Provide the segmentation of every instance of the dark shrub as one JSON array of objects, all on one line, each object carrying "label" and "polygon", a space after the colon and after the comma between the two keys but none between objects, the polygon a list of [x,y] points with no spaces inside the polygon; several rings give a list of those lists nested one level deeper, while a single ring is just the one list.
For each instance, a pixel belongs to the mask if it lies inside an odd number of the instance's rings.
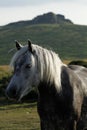
[{"label": "dark shrub", "polygon": [[78,60],[76,61],[72,61],[68,64],[71,65],[80,65],[86,67],[87,67],[87,62],[85,61]]}]

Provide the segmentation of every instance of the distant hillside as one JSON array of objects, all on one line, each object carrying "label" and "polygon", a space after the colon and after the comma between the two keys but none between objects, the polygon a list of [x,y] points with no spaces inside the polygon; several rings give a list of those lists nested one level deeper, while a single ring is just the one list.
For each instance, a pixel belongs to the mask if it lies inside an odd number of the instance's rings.
[{"label": "distant hillside", "polygon": [[[49,49],[51,49],[59,54],[62,59],[68,59],[72,60],[81,59],[87,59],[87,26],[82,26],[68,23],[66,24],[56,24],[51,23],[49,24],[44,23],[42,24],[25,24],[25,22],[21,24],[17,23],[12,23],[6,26],[0,27],[0,64],[9,64],[11,58],[13,54],[16,50],[13,51],[9,53],[10,49],[14,49],[15,47],[14,39],[19,41],[23,44],[27,44],[27,39],[31,39],[33,43],[38,44]],[[36,19],[39,17],[37,16],[35,19]],[[43,17],[45,15],[44,13]]]},{"label": "distant hillside", "polygon": [[10,26],[21,26],[28,25],[41,24],[72,24],[74,23],[70,20],[65,18],[65,16],[60,14],[55,14],[51,12],[41,15],[38,16],[31,20],[25,21],[21,21],[13,23],[7,24]]},{"label": "distant hillside", "polygon": [[72,24],[71,20],[67,19],[66,19],[64,15],[58,14],[57,15],[51,12],[49,13],[38,16],[32,20],[31,21],[32,24],[63,24],[65,23],[68,24],[66,23],[70,24],[68,23]]}]

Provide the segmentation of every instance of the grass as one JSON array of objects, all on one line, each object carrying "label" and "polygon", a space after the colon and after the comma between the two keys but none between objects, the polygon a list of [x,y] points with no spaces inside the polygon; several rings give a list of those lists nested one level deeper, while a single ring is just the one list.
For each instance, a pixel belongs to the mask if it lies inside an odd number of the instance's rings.
[{"label": "grass", "polygon": [[37,25],[25,25],[20,27],[15,25],[16,26],[5,26],[0,29],[0,63],[1,65],[5,64],[9,64],[10,60],[13,55],[15,51],[8,53],[12,48],[15,48],[15,44],[14,41],[15,39],[19,41],[23,44],[27,44],[27,39],[30,39],[34,42],[32,43],[38,44],[49,49],[51,49],[58,53],[59,53],[60,57],[64,59],[80,59],[87,58],[87,26],[74,25],[70,25],[50,24],[41,24]]},{"label": "grass", "polygon": [[3,77],[9,76],[11,74],[11,70],[10,70],[9,66],[5,65],[1,66],[0,64],[0,79]]},{"label": "grass", "polygon": [[[37,104],[35,103],[29,103],[15,104],[11,103],[11,104],[7,102],[4,98],[1,98],[0,101],[1,101],[0,104],[0,130],[40,130],[40,124],[39,117],[37,113],[37,106],[36,108]],[[3,104],[2,102],[3,100]]]}]

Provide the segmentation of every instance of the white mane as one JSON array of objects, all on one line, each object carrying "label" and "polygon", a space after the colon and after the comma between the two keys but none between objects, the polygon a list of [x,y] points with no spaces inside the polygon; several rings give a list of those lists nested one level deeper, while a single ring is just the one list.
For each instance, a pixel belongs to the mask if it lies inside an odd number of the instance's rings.
[{"label": "white mane", "polygon": [[[40,78],[41,78],[40,80],[49,82],[50,83],[54,83],[56,87],[57,90],[59,91],[61,87],[61,67],[64,65],[56,53],[50,50],[45,49],[37,45],[33,45],[32,43],[33,50],[35,50],[35,54],[34,54],[36,58],[37,62],[37,66],[38,70],[40,73]],[[12,65],[13,67],[15,62],[18,58],[19,57],[24,54],[28,51],[28,46],[24,46],[23,48],[16,52],[16,53],[12,59],[11,63],[11,67]]]}]

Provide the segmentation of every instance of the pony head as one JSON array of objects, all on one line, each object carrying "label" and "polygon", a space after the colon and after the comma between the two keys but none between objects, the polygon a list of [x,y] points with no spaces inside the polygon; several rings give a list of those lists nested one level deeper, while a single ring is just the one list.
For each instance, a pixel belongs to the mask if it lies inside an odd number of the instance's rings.
[{"label": "pony head", "polygon": [[13,67],[14,71],[13,77],[12,78],[6,90],[6,94],[11,98],[15,98],[20,100],[20,99],[31,91],[33,85],[34,86],[38,86],[39,84],[39,83],[43,82],[51,84],[55,84],[54,85],[58,92],[61,88],[61,67],[63,64],[58,55],[54,52],[50,50],[48,50],[44,48],[37,45],[32,44],[31,41],[28,41],[28,45],[27,46],[23,46],[19,43],[16,40],[16,47],[18,51],[16,52],[11,61],[11,66]]},{"label": "pony head", "polygon": [[6,93],[9,98],[13,98],[14,99],[19,100],[24,96],[30,92],[32,88],[32,86],[36,86],[38,84],[39,78],[39,73],[38,75],[36,64],[37,64],[35,58],[35,52],[33,48],[33,43],[32,45],[31,41],[28,41],[28,45],[27,46],[23,46],[19,43],[16,40],[16,47],[18,51],[16,52],[11,61],[11,65],[13,68],[14,74],[13,72],[13,77],[12,77],[10,82],[6,90]]}]

